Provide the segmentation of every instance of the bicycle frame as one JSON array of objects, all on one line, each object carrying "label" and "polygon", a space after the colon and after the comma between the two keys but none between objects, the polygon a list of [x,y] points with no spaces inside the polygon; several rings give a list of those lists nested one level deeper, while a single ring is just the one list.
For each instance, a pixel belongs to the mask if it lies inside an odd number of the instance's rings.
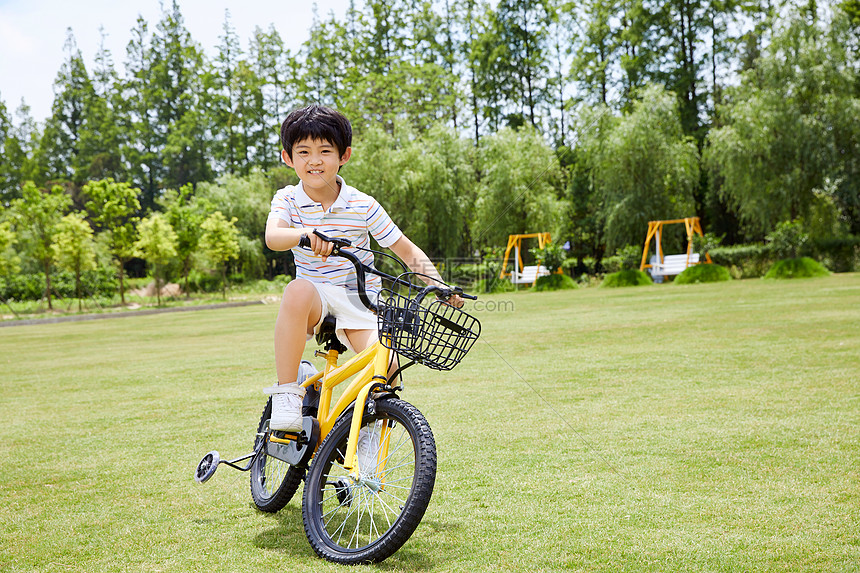
[{"label": "bicycle frame", "polygon": [[[314,446],[315,450],[330,431],[341,414],[354,402],[353,417],[343,466],[357,477],[357,451],[358,436],[368,395],[375,386],[387,384],[389,363],[391,356],[391,350],[378,341],[342,365],[337,365],[339,352],[335,349],[330,349],[325,355],[326,364],[323,370],[307,379],[302,386],[306,388],[314,385],[320,393],[318,413],[318,420],[320,427],[320,440]],[[352,380],[332,408],[331,402],[334,388],[352,377]],[[383,452],[387,447],[387,442],[383,447]]]}]

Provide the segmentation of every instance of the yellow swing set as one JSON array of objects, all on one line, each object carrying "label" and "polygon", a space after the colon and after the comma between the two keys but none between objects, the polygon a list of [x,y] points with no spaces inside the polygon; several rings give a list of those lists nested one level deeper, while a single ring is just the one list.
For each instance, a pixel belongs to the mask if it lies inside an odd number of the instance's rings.
[{"label": "yellow swing set", "polygon": [[[648,270],[655,282],[662,282],[664,276],[671,276],[679,274],[687,268],[700,262],[700,254],[693,252],[692,242],[694,233],[703,236],[699,217],[687,217],[682,219],[650,221],[648,231],[645,242],[640,267],[641,271]],[[686,253],[673,255],[663,255],[662,242],[663,226],[681,223],[685,225],[687,244]],[[649,248],[651,239],[656,237],[656,254],[648,258]],[[709,255],[705,252],[705,259],[706,263],[713,263]]]},{"label": "yellow swing set", "polygon": [[[542,233],[513,234],[509,236],[499,277],[501,279],[510,276],[510,279],[513,284],[534,284],[538,277],[549,275],[550,271],[544,267],[536,265],[530,266],[524,266],[522,258],[522,240],[538,238],[538,247],[542,249],[551,242],[550,233],[545,232]],[[513,271],[507,272],[507,263],[513,250]]]}]

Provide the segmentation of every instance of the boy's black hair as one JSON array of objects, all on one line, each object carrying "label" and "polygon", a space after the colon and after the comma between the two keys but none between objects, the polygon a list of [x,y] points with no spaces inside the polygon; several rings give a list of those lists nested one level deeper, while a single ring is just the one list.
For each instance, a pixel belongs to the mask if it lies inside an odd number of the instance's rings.
[{"label": "boy's black hair", "polygon": [[352,137],[352,129],[349,120],[341,113],[330,108],[316,104],[312,104],[306,107],[295,110],[289,114],[282,124],[280,134],[281,144],[292,159],[292,148],[295,143],[308,138],[315,140],[329,142],[337,148],[340,158],[351,145]]}]

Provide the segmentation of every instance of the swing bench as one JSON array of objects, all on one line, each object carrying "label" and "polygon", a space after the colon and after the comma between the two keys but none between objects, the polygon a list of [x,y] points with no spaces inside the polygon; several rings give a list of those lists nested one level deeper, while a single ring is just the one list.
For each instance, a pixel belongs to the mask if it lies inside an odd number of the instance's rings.
[{"label": "swing bench", "polygon": [[[679,274],[689,267],[700,263],[700,254],[692,251],[692,240],[694,232],[703,237],[703,234],[698,217],[688,217],[681,219],[654,221],[650,221],[641,259],[640,270],[644,271],[647,269],[655,283],[662,283],[665,276],[674,276]],[[684,223],[686,231],[687,241],[686,253],[667,255],[663,254],[661,239],[664,225]],[[656,254],[648,258],[650,240],[656,237]],[[709,254],[705,253],[705,259],[708,264],[712,262]]]},{"label": "swing bench", "polygon": [[[550,271],[545,267],[541,265],[534,265],[524,266],[522,258],[521,247],[523,239],[537,238],[539,248],[542,249],[551,242],[550,237],[550,233],[531,233],[529,234],[513,234],[509,236],[500,274],[500,279],[510,276],[511,283],[516,285],[521,284],[526,284],[533,285],[539,277],[549,275]],[[513,268],[510,273],[506,271],[509,257],[513,250]]]}]

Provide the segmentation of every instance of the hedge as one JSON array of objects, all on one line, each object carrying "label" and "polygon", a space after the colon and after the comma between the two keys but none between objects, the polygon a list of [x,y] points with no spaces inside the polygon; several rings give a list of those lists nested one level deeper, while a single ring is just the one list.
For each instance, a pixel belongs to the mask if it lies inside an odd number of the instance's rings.
[{"label": "hedge", "polygon": [[[6,300],[39,300],[44,297],[46,284],[44,272],[31,274],[18,274],[0,278],[0,296]],[[83,297],[100,296],[111,296],[118,293],[119,287],[115,269],[104,268],[99,270],[81,272],[81,293]],[[74,298],[76,294],[74,273],[66,271],[60,271],[51,274],[52,295],[62,298]]]}]

